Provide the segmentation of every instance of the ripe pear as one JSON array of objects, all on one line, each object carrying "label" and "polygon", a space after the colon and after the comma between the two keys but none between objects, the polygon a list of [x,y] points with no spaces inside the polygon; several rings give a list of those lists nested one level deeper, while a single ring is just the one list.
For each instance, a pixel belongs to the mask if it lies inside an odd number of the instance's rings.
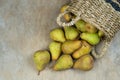
[{"label": "ripe pear", "polygon": [[33,59],[37,69],[39,71],[38,74],[39,76],[40,71],[42,71],[46,66],[49,62],[50,60],[50,53],[48,51],[44,50],[42,51],[41,49],[40,51],[36,51],[33,56]]},{"label": "ripe pear", "polygon": [[73,58],[77,59],[84,55],[89,54],[92,48],[92,46],[85,41],[82,41],[82,45],[81,48],[80,48],[77,50],[72,54]]},{"label": "ripe pear", "polygon": [[79,48],[81,47],[81,41],[80,40],[77,40],[73,41],[65,41],[62,45],[62,50],[64,54],[72,54],[72,52],[73,52]]},{"label": "ripe pear", "polygon": [[67,5],[63,5],[60,10],[61,14],[62,13],[67,9],[68,9],[69,6],[66,4]]},{"label": "ripe pear", "polygon": [[104,32],[99,30],[98,32],[98,36],[101,37],[105,36],[104,35]]},{"label": "ripe pear", "polygon": [[[72,17],[70,13],[66,13],[64,16],[64,18],[66,21],[70,21]],[[65,5],[61,7],[60,11],[61,13],[65,12],[68,8],[70,6],[67,5]]]},{"label": "ripe pear", "polygon": [[74,40],[78,37],[79,33],[79,32],[76,28],[72,27],[64,27],[65,35],[67,40]]},{"label": "ripe pear", "polygon": [[85,55],[81,57],[74,63],[74,64],[73,68],[75,69],[84,70],[82,71],[87,71],[93,68],[94,64],[94,60],[92,56],[90,55]]},{"label": "ripe pear", "polygon": [[72,17],[71,14],[67,13],[64,15],[64,19],[69,22],[70,21]]},{"label": "ripe pear", "polygon": [[76,22],[75,25],[79,31],[80,30],[81,32],[85,32],[86,31],[85,24],[86,26],[86,22],[82,20],[80,20]]},{"label": "ripe pear", "polygon": [[97,28],[92,25],[88,23],[86,23],[85,27],[87,32],[92,33],[96,33],[97,32]]},{"label": "ripe pear", "polygon": [[49,46],[50,52],[51,52],[52,60],[57,60],[59,57],[61,53],[61,43],[57,42],[53,41],[55,42],[51,42]]},{"label": "ripe pear", "polygon": [[65,40],[65,36],[63,30],[60,28],[55,28],[57,29],[53,29],[50,33],[50,36],[52,40],[60,42],[64,42]]},{"label": "ripe pear", "polygon": [[92,45],[95,45],[99,43],[100,42],[100,38],[97,33],[89,33],[85,32],[87,33],[81,33],[80,38],[86,41]]},{"label": "ripe pear", "polygon": [[63,70],[71,68],[73,65],[73,61],[71,56],[69,55],[62,55],[57,61],[55,65],[53,66],[53,70],[59,71],[57,70]]}]

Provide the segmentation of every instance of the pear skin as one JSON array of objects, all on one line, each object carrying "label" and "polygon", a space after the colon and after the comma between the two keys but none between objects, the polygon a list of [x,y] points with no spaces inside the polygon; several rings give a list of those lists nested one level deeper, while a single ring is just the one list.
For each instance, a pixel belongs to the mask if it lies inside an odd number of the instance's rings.
[{"label": "pear skin", "polygon": [[86,22],[82,20],[80,20],[76,22],[75,25],[79,31],[80,30],[81,32],[85,32],[86,31],[85,24],[86,26]]},{"label": "pear skin", "polygon": [[98,32],[98,36],[101,37],[105,36],[104,35],[104,32],[99,30]]},{"label": "pear skin", "polygon": [[[66,21],[70,21],[72,17],[70,13],[66,13],[64,16],[64,18]],[[70,6],[67,5],[65,5],[61,7],[60,11],[61,13],[65,12],[68,8]]]},{"label": "pear skin", "polygon": [[88,23],[86,23],[85,27],[87,32],[92,33],[96,33],[98,31],[97,28],[92,25]]},{"label": "pear skin", "polygon": [[62,70],[68,69],[72,67],[73,65],[73,61],[71,56],[69,55],[62,55],[57,61],[53,67],[53,70],[57,71]]},{"label": "pear skin", "polygon": [[61,14],[62,13],[67,9],[68,9],[69,6],[67,5],[63,5],[60,10]]},{"label": "pear skin", "polygon": [[55,28],[57,29],[53,29],[50,33],[50,38],[55,41],[62,42],[64,42],[66,40],[65,37],[63,30],[60,28]]},{"label": "pear skin", "polygon": [[94,65],[94,60],[92,56],[90,55],[85,55],[81,57],[74,63],[74,64],[73,68],[75,69],[84,70],[82,71],[87,71],[92,69]]},{"label": "pear skin", "polygon": [[64,19],[69,22],[70,21],[72,17],[71,14],[68,13],[64,15]]},{"label": "pear skin", "polygon": [[100,38],[97,33],[89,33],[85,32],[87,33],[81,33],[80,38],[86,41],[92,45],[96,45],[100,42]]},{"label": "pear skin", "polygon": [[49,62],[50,60],[50,53],[47,51],[43,50],[43,52],[41,49],[40,51],[36,51],[33,56],[33,59],[37,69],[39,71],[38,74],[39,76],[40,71],[42,71],[46,66]]},{"label": "pear skin", "polygon": [[92,46],[85,41],[82,41],[82,45],[81,48],[80,48],[73,53],[72,55],[74,59],[77,59],[84,55],[89,54],[92,48]]},{"label": "pear skin", "polygon": [[62,50],[64,54],[72,54],[72,52],[73,52],[79,48],[81,47],[81,41],[79,40],[76,40],[72,41],[65,41],[62,45]]},{"label": "pear skin", "polygon": [[59,57],[61,53],[61,43],[57,42],[53,41],[55,42],[51,42],[49,46],[49,50],[50,50],[52,58],[52,60],[57,60]]},{"label": "pear skin", "polygon": [[76,28],[72,27],[64,27],[65,35],[67,40],[74,40],[78,37],[79,33],[79,32]]}]

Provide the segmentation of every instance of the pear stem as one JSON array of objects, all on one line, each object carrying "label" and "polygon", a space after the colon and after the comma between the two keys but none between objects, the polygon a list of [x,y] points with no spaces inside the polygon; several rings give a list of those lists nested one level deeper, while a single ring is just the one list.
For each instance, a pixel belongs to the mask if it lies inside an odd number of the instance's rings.
[{"label": "pear stem", "polygon": [[40,75],[40,71],[38,71],[38,77]]}]

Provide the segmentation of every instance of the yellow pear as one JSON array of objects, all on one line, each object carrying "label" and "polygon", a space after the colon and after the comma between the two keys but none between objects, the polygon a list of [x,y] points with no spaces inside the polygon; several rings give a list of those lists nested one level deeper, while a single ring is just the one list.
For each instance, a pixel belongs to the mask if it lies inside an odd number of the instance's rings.
[{"label": "yellow pear", "polygon": [[81,41],[79,40],[76,40],[72,41],[65,41],[62,45],[62,50],[64,54],[72,54],[72,52],[73,52],[79,48],[81,47]]},{"label": "yellow pear", "polygon": [[62,13],[67,9],[68,9],[69,6],[66,4],[67,5],[63,5],[60,10],[61,14]]},{"label": "yellow pear", "polygon": [[55,65],[53,66],[53,70],[59,71],[57,70],[63,70],[71,68],[73,65],[73,61],[71,56],[69,55],[62,55],[57,61]]},{"label": "yellow pear", "polygon": [[101,37],[105,36],[104,35],[104,32],[99,30],[98,32],[98,36]]},{"label": "yellow pear", "polygon": [[50,43],[49,48],[51,53],[52,59],[53,60],[57,60],[59,57],[61,53],[61,43],[53,41],[53,42]]},{"label": "yellow pear", "polygon": [[97,32],[97,28],[92,25],[88,23],[86,23],[85,27],[87,32],[92,33],[96,33]]},{"label": "yellow pear", "polygon": [[77,59],[84,55],[89,54],[92,48],[92,46],[85,41],[82,41],[82,46],[72,54],[73,58]]},{"label": "yellow pear", "polygon": [[[70,13],[66,13],[64,16],[64,18],[66,21],[70,21],[72,17]],[[67,5],[65,5],[61,7],[60,11],[61,13],[65,12],[68,8],[70,6]]]},{"label": "yellow pear", "polygon": [[90,55],[85,55],[81,57],[74,63],[74,64],[73,68],[75,69],[84,70],[82,71],[87,71],[93,68],[94,64],[94,60],[92,56]]},{"label": "yellow pear", "polygon": [[50,33],[50,36],[52,40],[60,42],[64,42],[66,40],[65,37],[63,30],[60,28],[55,28],[57,29],[53,29]]},{"label": "yellow pear", "polygon": [[74,27],[68,26],[70,27],[64,27],[65,35],[67,40],[74,40],[78,37],[79,33],[79,31]]},{"label": "yellow pear", "polygon": [[39,71],[38,74],[39,76],[40,71],[44,69],[49,62],[50,60],[50,53],[48,51],[44,50],[38,50],[40,51],[36,51],[33,56],[33,59],[37,69]]}]

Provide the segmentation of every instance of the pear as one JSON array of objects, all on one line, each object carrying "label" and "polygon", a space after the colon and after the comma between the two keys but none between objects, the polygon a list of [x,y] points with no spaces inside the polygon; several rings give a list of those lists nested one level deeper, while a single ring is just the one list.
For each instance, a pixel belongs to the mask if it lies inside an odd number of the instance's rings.
[{"label": "pear", "polygon": [[97,28],[92,25],[88,23],[86,23],[85,27],[87,32],[92,33],[96,33],[97,32]]},{"label": "pear", "polygon": [[82,41],[82,45],[81,48],[80,48],[77,50],[72,54],[73,58],[77,59],[84,55],[89,54],[92,48],[92,46],[85,41]]},{"label": "pear", "polygon": [[75,69],[84,70],[82,71],[87,71],[92,69],[94,65],[94,60],[92,56],[90,55],[85,55],[81,57],[74,63],[73,68]]},{"label": "pear", "polygon": [[63,30],[60,28],[55,28],[57,29],[53,29],[50,33],[50,36],[52,40],[60,42],[64,42],[65,40],[65,36]]},{"label": "pear", "polygon": [[104,35],[104,32],[99,30],[98,32],[98,36],[101,37],[105,36]]},{"label": "pear", "polygon": [[72,17],[71,14],[67,13],[64,15],[64,19],[69,22],[70,21]]},{"label": "pear", "polygon": [[97,33],[89,33],[85,32],[87,33],[81,33],[80,37],[82,37],[80,38],[86,41],[92,45],[95,45],[99,43],[100,42],[100,38]]},{"label": "pear", "polygon": [[81,41],[80,40],[77,40],[73,41],[65,41],[62,45],[62,50],[64,54],[72,54],[72,52],[73,52],[79,48],[81,47]]},{"label": "pear", "polygon": [[53,41],[55,42],[51,42],[49,46],[50,52],[51,52],[52,60],[57,60],[59,57],[61,53],[61,43],[57,42]]},{"label": "pear", "polygon": [[50,60],[50,53],[48,51],[44,50],[42,51],[41,49],[40,51],[36,51],[33,56],[33,59],[37,69],[39,71],[38,74],[39,76],[40,71],[42,71],[46,66],[49,62]]},{"label": "pear", "polygon": [[78,37],[79,33],[79,32],[76,28],[72,27],[64,27],[65,35],[67,40],[74,40]]},{"label": "pear", "polygon": [[82,20],[80,20],[76,22],[75,25],[79,31],[80,30],[81,32],[85,32],[86,31],[85,24],[86,26],[86,22]]},{"label": "pear", "polygon": [[[72,17],[70,13],[66,13],[64,16],[64,18],[66,21],[70,21]],[[61,7],[60,11],[61,13],[65,12],[68,8],[70,6],[67,5],[65,5]]]},{"label": "pear", "polygon": [[67,5],[63,5],[60,10],[61,14],[62,13],[67,10],[69,6],[66,4]]},{"label": "pear", "polygon": [[53,67],[53,70],[60,71],[58,70],[63,70],[71,68],[73,65],[73,61],[71,56],[69,55],[62,55],[57,61]]}]

